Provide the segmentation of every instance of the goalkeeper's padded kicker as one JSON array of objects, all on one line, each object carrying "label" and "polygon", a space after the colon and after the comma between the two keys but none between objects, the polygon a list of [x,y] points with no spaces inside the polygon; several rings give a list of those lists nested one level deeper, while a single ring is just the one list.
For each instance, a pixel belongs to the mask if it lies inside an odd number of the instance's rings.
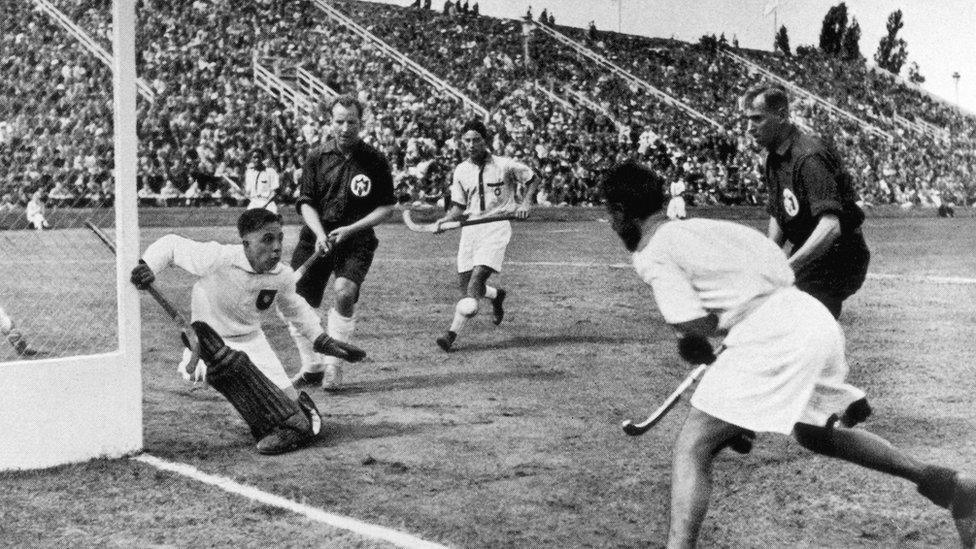
[{"label": "goalkeeper's padded kicker", "polygon": [[307,413],[259,370],[245,353],[229,348],[212,328],[204,322],[196,321],[191,324],[200,340],[200,357],[207,365],[207,382],[230,402],[249,426],[255,439],[259,441],[277,428],[282,427],[312,435],[312,426]]}]

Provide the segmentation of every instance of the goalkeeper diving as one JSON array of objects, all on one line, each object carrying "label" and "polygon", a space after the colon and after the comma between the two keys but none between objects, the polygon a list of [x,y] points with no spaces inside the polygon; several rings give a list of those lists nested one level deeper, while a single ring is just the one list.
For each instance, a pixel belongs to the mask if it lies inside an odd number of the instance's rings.
[{"label": "goalkeeper diving", "polygon": [[366,353],[354,346],[332,339],[324,332],[318,315],[295,291],[296,276],[291,267],[281,263],[283,238],[281,216],[264,209],[244,211],[236,223],[242,244],[202,243],[175,235],[164,236],[149,246],[131,274],[131,282],[141,289],[146,289],[155,281],[156,273],[174,265],[200,278],[193,284],[191,300],[192,324],[200,341],[200,360],[197,365],[189,365],[192,354],[187,348],[178,369],[186,379],[204,380],[228,399],[250,427],[260,453],[277,454],[293,450],[310,442],[320,431],[321,418],[311,398],[295,389],[261,327],[261,314],[276,304],[280,315],[297,326],[314,344],[315,351],[351,362],[362,360]]}]

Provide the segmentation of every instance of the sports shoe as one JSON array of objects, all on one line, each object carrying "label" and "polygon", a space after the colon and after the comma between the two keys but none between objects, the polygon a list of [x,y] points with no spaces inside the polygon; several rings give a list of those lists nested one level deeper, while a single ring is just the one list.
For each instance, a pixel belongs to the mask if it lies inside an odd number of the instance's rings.
[{"label": "sports shoe", "polygon": [[343,373],[341,365],[337,364],[327,364],[321,384],[322,389],[328,391],[339,391],[342,387],[342,381]]},{"label": "sports shoe", "polygon": [[493,324],[498,325],[504,320],[504,312],[503,303],[507,293],[504,289],[498,289],[496,297],[492,300],[493,312]]},{"label": "sports shoe", "polygon": [[453,344],[457,338],[457,334],[454,332],[449,330],[443,335],[439,337],[435,340],[437,344],[443,351],[448,352],[451,350]]},{"label": "sports shoe", "polygon": [[299,431],[286,427],[276,427],[272,432],[260,440],[256,446],[259,453],[266,455],[276,455],[288,452],[294,450],[307,443],[315,436],[311,431]]},{"label": "sports shoe", "polygon": [[13,347],[19,356],[33,356],[37,354],[37,351],[29,347],[18,331],[14,330],[8,335],[8,341]]},{"label": "sports shoe", "polygon": [[969,477],[957,475],[950,509],[963,549],[973,549],[976,545],[976,479]]},{"label": "sports shoe", "polygon": [[301,371],[293,377],[290,381],[295,388],[316,387],[322,383],[324,378],[324,372],[311,372]]}]

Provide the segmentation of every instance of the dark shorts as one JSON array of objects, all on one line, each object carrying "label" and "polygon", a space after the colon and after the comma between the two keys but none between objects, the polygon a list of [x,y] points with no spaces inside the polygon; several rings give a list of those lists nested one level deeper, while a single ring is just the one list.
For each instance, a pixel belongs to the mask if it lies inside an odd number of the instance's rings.
[{"label": "dark shorts", "polygon": [[833,245],[824,256],[811,264],[796,275],[796,286],[819,300],[837,317],[840,313],[842,302],[857,291],[865,281],[870,261],[870,254],[862,234],[859,230],[850,235],[846,235]]},{"label": "dark shorts", "polygon": [[[339,244],[329,255],[314,262],[296,285],[297,293],[306,299],[311,306],[317,308],[321,305],[325,288],[331,276],[346,278],[361,287],[372,263],[378,241],[373,231],[366,231],[355,235]],[[315,236],[306,226],[302,232],[291,259],[291,266],[296,269],[315,252]]]}]

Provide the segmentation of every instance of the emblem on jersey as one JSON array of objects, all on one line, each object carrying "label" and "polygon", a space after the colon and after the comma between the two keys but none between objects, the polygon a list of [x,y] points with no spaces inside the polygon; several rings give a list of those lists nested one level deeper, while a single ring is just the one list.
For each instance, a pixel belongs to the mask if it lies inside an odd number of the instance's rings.
[{"label": "emblem on jersey", "polygon": [[792,218],[799,212],[799,203],[797,198],[790,189],[784,189],[783,192],[782,197],[784,209],[787,215]]},{"label": "emblem on jersey", "polygon": [[258,295],[256,302],[257,309],[262,311],[268,309],[274,301],[277,291],[278,290],[261,290]]},{"label": "emblem on jersey", "polygon": [[365,174],[359,174],[354,177],[350,183],[350,189],[353,193],[355,195],[359,197],[364,197],[370,193],[371,187],[371,180]]}]

